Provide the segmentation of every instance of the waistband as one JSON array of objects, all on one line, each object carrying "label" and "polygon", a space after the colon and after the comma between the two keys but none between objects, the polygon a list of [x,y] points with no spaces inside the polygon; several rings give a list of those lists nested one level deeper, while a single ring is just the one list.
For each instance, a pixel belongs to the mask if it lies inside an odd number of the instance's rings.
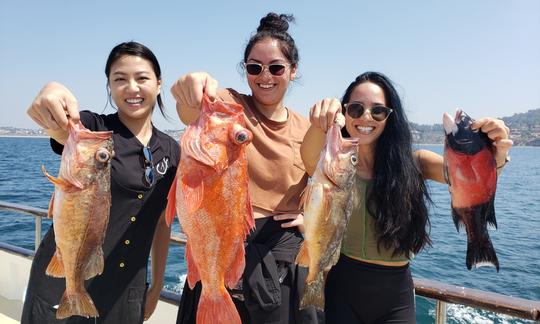
[{"label": "waistband", "polygon": [[390,266],[371,263],[366,262],[355,259],[345,255],[346,254],[340,254],[340,260],[338,261],[346,263],[368,270],[378,270],[391,271],[398,272],[407,270],[410,266],[409,262],[405,265],[399,266]]}]

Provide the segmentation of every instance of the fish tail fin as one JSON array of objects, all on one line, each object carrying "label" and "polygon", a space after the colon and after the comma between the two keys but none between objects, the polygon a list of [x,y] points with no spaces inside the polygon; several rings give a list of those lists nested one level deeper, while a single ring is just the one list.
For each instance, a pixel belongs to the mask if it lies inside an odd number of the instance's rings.
[{"label": "fish tail fin", "polygon": [[52,277],[59,278],[64,278],[65,276],[65,272],[60,250],[57,248],[55,252],[50,261],[46,270],[46,274]]},{"label": "fish tail fin", "polygon": [[299,252],[296,258],[296,263],[301,266],[308,267],[310,262],[308,250],[307,245],[307,241],[304,241],[301,245]]},{"label": "fish tail fin", "polygon": [[189,242],[189,238],[186,244],[185,253],[185,257],[187,261],[187,279],[190,289],[194,289],[195,286],[198,281],[200,281],[200,275],[192,254],[191,252],[191,248]]},{"label": "fish tail fin", "polygon": [[166,222],[168,226],[171,226],[172,222],[173,222],[176,211],[176,196],[177,178],[175,177],[170,188],[167,198],[166,215],[165,213],[166,218]]},{"label": "fish tail fin", "polygon": [[494,266],[499,273],[499,264],[497,256],[489,237],[485,236],[479,243],[475,242],[468,242],[467,249],[466,264],[469,271],[473,267],[490,266]]},{"label": "fish tail fin", "polygon": [[241,324],[241,319],[231,297],[224,287],[220,288],[219,295],[212,295],[209,290],[203,286],[198,306],[196,319],[196,323],[201,324],[214,323]]},{"label": "fish tail fin", "polygon": [[304,290],[303,295],[301,299],[299,308],[303,309],[311,305],[324,310],[325,299],[324,301],[324,275],[322,270],[316,276],[315,280],[311,282],[306,283]]},{"label": "fish tail fin", "polygon": [[98,247],[92,255],[90,255],[89,259],[85,268],[85,270],[83,276],[85,280],[95,277],[96,275],[100,275],[103,271],[104,267],[104,256],[103,252],[102,247]]},{"label": "fish tail fin", "polygon": [[56,319],[63,319],[75,315],[86,317],[99,317],[98,312],[90,296],[83,286],[82,290],[74,293],[68,293],[68,291],[65,291],[60,302],[56,315]]},{"label": "fish tail fin", "polygon": [[237,251],[235,255],[235,258],[229,268],[225,273],[224,279],[226,284],[230,289],[234,288],[242,276],[245,266],[245,253],[243,241],[239,241],[233,249],[233,251]]}]

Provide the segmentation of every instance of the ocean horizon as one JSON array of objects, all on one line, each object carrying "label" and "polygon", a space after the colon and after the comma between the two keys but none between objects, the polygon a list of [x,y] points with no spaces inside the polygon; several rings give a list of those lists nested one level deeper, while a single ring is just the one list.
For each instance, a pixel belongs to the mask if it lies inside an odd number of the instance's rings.
[{"label": "ocean horizon", "polygon": [[[510,154],[512,158],[499,178],[495,202],[495,207],[498,226],[497,230],[490,229],[489,233],[499,259],[500,267],[499,273],[492,267],[483,267],[468,271],[465,265],[466,239],[465,230],[457,232],[452,221],[450,209],[450,199],[447,186],[429,181],[428,185],[434,203],[430,208],[432,246],[418,254],[411,264],[413,277],[434,280],[454,285],[489,291],[532,300],[540,300],[540,241],[538,237],[538,223],[540,216],[540,166],[538,162],[540,147],[512,147]],[[3,153],[0,159],[0,200],[46,209],[54,186],[41,173],[41,164],[52,174],[57,174],[60,157],[51,151],[46,137],[23,136],[19,137],[0,136],[0,143]],[[34,246],[34,218],[0,210],[0,241],[33,250]],[[530,322],[463,306],[448,304],[447,323],[528,323]],[[183,246],[170,245],[165,282],[165,289],[181,294],[186,274]],[[433,323],[435,313],[433,301],[418,296],[416,302],[418,323]],[[423,148],[442,154],[442,144],[431,145],[417,144]],[[50,220],[44,220],[43,234],[50,228]],[[179,232],[178,222],[173,223],[173,232]]]}]

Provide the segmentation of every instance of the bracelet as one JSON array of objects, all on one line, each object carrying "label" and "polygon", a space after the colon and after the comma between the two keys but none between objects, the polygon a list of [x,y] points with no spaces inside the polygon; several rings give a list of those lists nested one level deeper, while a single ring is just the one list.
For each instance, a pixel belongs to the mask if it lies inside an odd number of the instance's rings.
[{"label": "bracelet", "polygon": [[503,168],[511,159],[509,155],[508,154],[505,158],[505,159],[504,163],[500,166],[497,166],[496,169],[498,170]]}]

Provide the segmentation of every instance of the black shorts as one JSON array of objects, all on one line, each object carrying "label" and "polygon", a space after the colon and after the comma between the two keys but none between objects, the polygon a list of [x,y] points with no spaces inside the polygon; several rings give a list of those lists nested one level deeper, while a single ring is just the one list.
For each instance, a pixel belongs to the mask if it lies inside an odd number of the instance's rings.
[{"label": "black shorts", "polygon": [[353,259],[342,254],[338,262],[330,271],[327,278],[325,290],[325,311],[326,323],[330,324],[337,323],[341,324],[354,323],[416,323],[415,310],[414,287],[409,265],[397,267],[377,265],[363,262]]}]

